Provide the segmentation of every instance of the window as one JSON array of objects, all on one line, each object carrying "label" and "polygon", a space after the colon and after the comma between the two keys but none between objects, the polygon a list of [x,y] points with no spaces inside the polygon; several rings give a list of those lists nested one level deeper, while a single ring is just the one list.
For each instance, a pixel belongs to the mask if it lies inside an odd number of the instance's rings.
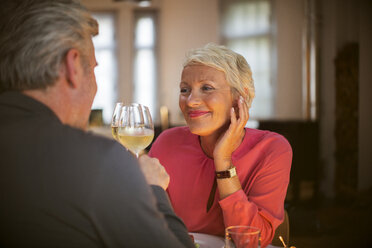
[{"label": "window", "polygon": [[155,15],[155,11],[141,11],[139,10],[135,12],[135,26],[134,49],[134,71],[133,75],[134,87],[134,96],[133,98],[134,102],[140,103],[148,106],[154,121],[157,117],[156,104],[157,66],[156,59],[156,36]]},{"label": "window", "polygon": [[272,93],[273,89],[271,80],[272,76],[271,56],[272,52],[272,47],[271,34],[272,30],[271,25],[271,7],[270,0],[222,0],[222,40],[225,45],[239,54],[243,55],[251,67],[255,84],[256,95],[250,110],[250,119],[269,119],[273,114],[273,100]]},{"label": "window", "polygon": [[92,108],[95,109],[103,109],[103,120],[106,124],[110,123],[114,106],[117,96],[116,90],[117,80],[117,71],[116,67],[117,59],[115,53],[116,49],[115,38],[115,30],[114,13],[93,13],[93,16],[99,24],[99,34],[92,39],[95,47],[95,53],[98,64],[95,71],[98,89]]}]

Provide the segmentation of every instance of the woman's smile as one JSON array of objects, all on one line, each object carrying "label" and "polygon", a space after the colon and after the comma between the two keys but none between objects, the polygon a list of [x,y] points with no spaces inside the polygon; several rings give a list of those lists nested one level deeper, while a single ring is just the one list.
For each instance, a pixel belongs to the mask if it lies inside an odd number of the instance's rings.
[{"label": "woman's smile", "polygon": [[197,118],[203,116],[204,116],[209,113],[211,112],[207,111],[193,110],[192,110],[187,112],[189,113],[188,114],[190,118]]}]

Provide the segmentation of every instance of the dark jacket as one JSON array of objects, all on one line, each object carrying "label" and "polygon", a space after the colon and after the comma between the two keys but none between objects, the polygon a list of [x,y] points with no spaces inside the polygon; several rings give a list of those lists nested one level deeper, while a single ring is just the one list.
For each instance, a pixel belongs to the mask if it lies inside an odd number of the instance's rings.
[{"label": "dark jacket", "polygon": [[0,247],[193,247],[183,223],[174,213],[164,190],[156,186],[149,187],[134,158],[117,142],[62,124],[57,117],[47,106],[18,92],[4,92],[0,97]]}]

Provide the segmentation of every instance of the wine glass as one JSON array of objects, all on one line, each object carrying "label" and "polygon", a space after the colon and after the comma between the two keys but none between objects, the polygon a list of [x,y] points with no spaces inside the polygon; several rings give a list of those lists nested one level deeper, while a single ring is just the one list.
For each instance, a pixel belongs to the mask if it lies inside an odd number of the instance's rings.
[{"label": "wine glass", "polygon": [[123,102],[117,102],[115,106],[113,114],[111,123],[111,127],[112,135],[114,139],[118,140],[118,134],[117,136],[119,121],[119,119],[122,107],[123,107]]},{"label": "wine glass", "polygon": [[137,103],[130,104],[132,105],[122,107],[119,119],[118,132],[118,141],[130,151],[135,154],[138,159],[140,151],[147,147],[153,139],[154,135],[154,128],[149,109],[145,106]]},{"label": "wine glass", "polygon": [[250,226],[230,226],[225,229],[225,247],[228,248],[256,248],[260,247],[260,229]]}]

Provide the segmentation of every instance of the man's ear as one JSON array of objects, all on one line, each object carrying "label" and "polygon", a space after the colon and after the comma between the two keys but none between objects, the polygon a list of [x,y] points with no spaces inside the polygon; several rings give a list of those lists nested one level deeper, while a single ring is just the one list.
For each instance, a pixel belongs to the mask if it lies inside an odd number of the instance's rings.
[{"label": "man's ear", "polygon": [[77,88],[80,83],[81,79],[82,69],[81,60],[81,56],[80,52],[76,49],[73,48],[68,51],[65,58],[65,71],[66,81],[68,82],[69,86],[73,88]]}]

